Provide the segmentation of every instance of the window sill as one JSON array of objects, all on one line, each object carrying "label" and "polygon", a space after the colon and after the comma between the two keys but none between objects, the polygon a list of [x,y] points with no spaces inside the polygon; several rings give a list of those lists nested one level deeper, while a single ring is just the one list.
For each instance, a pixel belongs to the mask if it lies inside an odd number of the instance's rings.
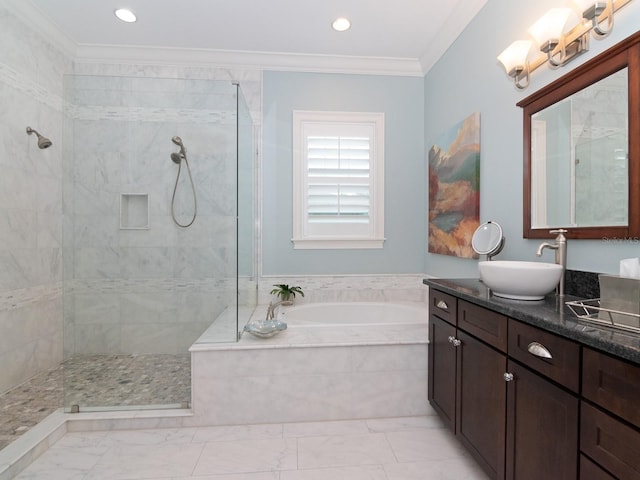
[{"label": "window sill", "polygon": [[385,238],[375,239],[343,239],[293,238],[294,249],[378,249],[383,248]]}]

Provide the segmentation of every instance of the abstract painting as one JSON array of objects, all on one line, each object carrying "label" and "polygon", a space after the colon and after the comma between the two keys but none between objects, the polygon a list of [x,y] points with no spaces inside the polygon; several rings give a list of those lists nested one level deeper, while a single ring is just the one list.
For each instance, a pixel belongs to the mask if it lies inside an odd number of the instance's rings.
[{"label": "abstract painting", "polygon": [[428,153],[429,171],[429,217],[428,252],[433,253],[468,258],[472,258],[474,254],[471,244],[471,238],[479,225],[480,141],[480,115],[477,111],[439,137]]}]

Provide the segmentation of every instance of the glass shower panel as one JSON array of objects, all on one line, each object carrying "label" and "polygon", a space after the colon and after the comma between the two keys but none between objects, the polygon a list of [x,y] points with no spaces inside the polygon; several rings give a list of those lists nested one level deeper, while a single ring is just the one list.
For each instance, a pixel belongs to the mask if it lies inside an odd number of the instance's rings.
[{"label": "glass shower panel", "polygon": [[[236,341],[237,279],[237,257],[236,206],[237,87],[224,81],[71,75],[65,78],[64,207],[64,389],[66,410],[150,408],[188,406],[190,401],[190,346],[217,323],[216,334],[225,341]],[[226,316],[233,318],[228,325],[223,325]]]},{"label": "glass shower panel", "polygon": [[238,161],[238,300],[238,322],[237,326],[239,335],[253,312],[257,304],[257,280],[256,237],[255,224],[257,207],[256,156],[256,147],[254,126],[249,108],[239,85],[238,87],[237,105],[238,143],[237,147]]}]

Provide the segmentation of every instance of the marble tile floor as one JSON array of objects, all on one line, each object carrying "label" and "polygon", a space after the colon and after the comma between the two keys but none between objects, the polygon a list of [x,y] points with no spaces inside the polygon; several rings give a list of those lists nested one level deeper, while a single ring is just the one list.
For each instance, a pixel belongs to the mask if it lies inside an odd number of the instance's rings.
[{"label": "marble tile floor", "polygon": [[0,396],[0,450],[37,424],[57,409],[75,404],[79,405],[81,411],[88,408],[99,409],[104,407],[129,408],[136,406],[187,406],[190,400],[191,391],[190,354],[178,355],[151,354],[147,355],[86,355],[73,357],[50,370],[42,373]]},{"label": "marble tile floor", "polygon": [[15,478],[19,480],[118,480],[159,479],[182,480],[193,479],[214,480],[484,480],[488,478],[435,414],[426,416],[362,420],[258,425],[204,427],[188,427],[169,429],[69,432]]}]

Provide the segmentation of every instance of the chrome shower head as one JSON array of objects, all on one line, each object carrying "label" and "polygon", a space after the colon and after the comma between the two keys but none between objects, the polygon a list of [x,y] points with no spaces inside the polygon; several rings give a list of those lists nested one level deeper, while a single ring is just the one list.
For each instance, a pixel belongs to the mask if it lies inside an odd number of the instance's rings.
[{"label": "chrome shower head", "polygon": [[37,137],[37,142],[38,146],[40,149],[44,149],[48,148],[52,145],[52,141],[49,139],[41,135],[35,130],[30,127],[27,127],[26,130],[27,134],[32,135],[30,134],[35,134]]},{"label": "chrome shower head", "polygon": [[173,143],[181,147],[182,148],[184,148],[182,141],[182,140],[179,136],[175,136],[171,139]]},{"label": "chrome shower head", "polygon": [[173,152],[170,156],[172,161],[177,164],[180,164],[184,156],[180,153]]}]

